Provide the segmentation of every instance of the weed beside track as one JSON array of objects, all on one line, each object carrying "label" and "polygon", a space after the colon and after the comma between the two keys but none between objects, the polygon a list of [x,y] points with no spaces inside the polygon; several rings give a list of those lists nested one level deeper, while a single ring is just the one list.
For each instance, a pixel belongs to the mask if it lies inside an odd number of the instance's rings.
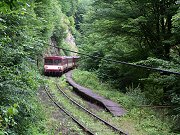
[{"label": "weed beside track", "polygon": [[49,87],[50,87],[51,90],[50,90],[53,95],[53,96],[58,102],[59,103],[63,106],[77,119],[82,123],[88,127],[95,133],[99,135],[112,135],[119,134],[118,132],[114,132],[112,129],[108,128],[107,127],[106,125],[101,122],[100,122],[96,120],[95,121],[93,117],[88,114],[84,112],[78,108],[73,104],[57,90],[57,89],[54,82],[52,81]]}]

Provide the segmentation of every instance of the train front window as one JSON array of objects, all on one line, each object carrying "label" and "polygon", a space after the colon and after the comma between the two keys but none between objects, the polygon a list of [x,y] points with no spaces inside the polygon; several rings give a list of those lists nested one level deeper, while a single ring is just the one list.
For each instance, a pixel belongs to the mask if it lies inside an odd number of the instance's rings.
[{"label": "train front window", "polygon": [[53,60],[51,59],[45,59],[45,64],[49,65],[53,65]]},{"label": "train front window", "polygon": [[59,59],[55,60],[54,61],[54,65],[59,65],[61,62],[61,60],[57,60]]}]

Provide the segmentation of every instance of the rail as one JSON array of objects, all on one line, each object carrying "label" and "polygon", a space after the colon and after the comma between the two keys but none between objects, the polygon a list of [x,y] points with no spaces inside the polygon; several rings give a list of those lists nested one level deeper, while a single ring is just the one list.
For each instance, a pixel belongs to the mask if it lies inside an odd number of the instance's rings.
[{"label": "rail", "polygon": [[48,92],[47,87],[44,87],[44,88],[46,92],[46,93],[53,103],[61,110],[67,115],[71,118],[72,118],[72,120],[76,122],[82,129],[90,135],[95,135],[95,133],[94,133],[89,129],[87,128],[82,124],[74,117],[66,110],[55,101],[50,93]]},{"label": "rail", "polygon": [[91,115],[105,124],[111,128],[115,131],[119,133],[121,135],[127,135],[127,133],[125,133],[120,129],[119,129],[106,121],[101,118],[90,111],[84,107],[82,106],[71,98],[60,88],[58,84],[56,84],[57,87],[60,92],[65,96],[72,102],[83,110],[90,114]]}]

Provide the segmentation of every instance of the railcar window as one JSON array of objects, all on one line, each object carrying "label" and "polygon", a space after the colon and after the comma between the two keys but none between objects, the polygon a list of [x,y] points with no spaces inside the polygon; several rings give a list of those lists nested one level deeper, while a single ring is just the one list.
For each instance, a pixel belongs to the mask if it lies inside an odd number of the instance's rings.
[{"label": "railcar window", "polygon": [[66,58],[64,61],[63,59],[64,64],[68,63],[67,62]]},{"label": "railcar window", "polygon": [[68,62],[72,62],[72,59],[69,59]]},{"label": "railcar window", "polygon": [[61,62],[61,60],[54,60],[54,65],[59,65]]},{"label": "railcar window", "polygon": [[51,59],[45,59],[45,64],[52,65],[53,65],[53,60]]}]

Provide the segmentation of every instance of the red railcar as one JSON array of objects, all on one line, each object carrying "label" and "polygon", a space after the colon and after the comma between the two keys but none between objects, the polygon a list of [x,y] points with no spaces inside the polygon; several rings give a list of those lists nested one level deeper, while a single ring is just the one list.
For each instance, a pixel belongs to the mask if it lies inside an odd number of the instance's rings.
[{"label": "red railcar", "polygon": [[64,72],[68,70],[77,66],[77,60],[80,58],[77,56],[52,56],[48,57],[45,57],[44,60],[44,74],[47,75],[60,75]]}]

